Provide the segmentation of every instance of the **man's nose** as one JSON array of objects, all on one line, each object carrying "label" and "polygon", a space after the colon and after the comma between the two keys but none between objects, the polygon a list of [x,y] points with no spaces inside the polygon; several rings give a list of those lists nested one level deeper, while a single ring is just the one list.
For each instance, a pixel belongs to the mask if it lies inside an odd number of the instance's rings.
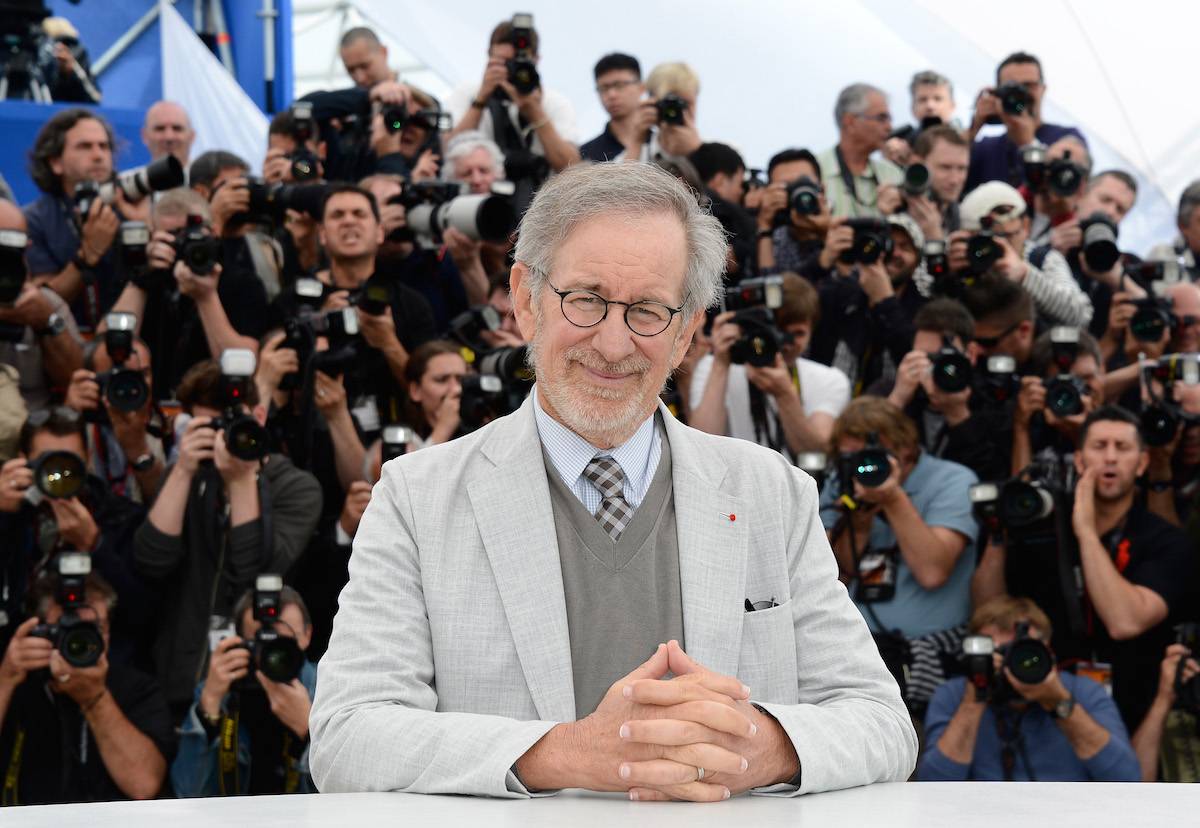
[{"label": "man's nose", "polygon": [[592,340],[593,346],[609,363],[615,363],[631,355],[635,349],[634,334],[625,323],[623,306],[614,305],[609,307],[607,317],[594,327],[595,332]]}]

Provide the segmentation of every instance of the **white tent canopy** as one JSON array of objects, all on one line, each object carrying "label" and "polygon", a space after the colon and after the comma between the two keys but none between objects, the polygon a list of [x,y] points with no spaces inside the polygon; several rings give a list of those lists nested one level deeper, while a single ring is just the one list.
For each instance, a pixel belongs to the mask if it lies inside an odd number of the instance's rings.
[{"label": "white tent canopy", "polygon": [[1011,0],[1003,5],[937,1],[844,0],[836,4],[774,0],[734,3],[711,0],[612,0],[603,7],[535,0],[512,8],[482,0],[453,0],[437,3],[397,0],[357,0],[353,2],[298,4],[296,18],[297,95],[315,88],[335,88],[349,83],[337,57],[337,38],[348,25],[370,25],[380,32],[401,75],[440,97],[459,83],[476,81],[482,73],[490,28],[515,11],[532,11],[541,39],[543,81],[573,101],[583,135],[598,135],[606,119],[593,88],[592,66],[601,55],[617,50],[638,56],[645,72],[660,61],[686,60],[702,78],[697,116],[702,136],[738,146],[750,166],[763,166],[773,152],[792,145],[822,150],[837,139],[831,110],[839,88],[856,81],[869,81],[889,91],[898,124],[908,115],[908,79],[916,71],[933,68],[954,79],[960,121],[968,122],[977,90],[992,83],[996,64],[1007,54],[1021,49],[1040,56],[1048,87],[1044,117],[1051,122],[1078,125],[1089,139],[1097,171],[1117,167],[1133,172],[1140,185],[1139,203],[1122,228],[1122,247],[1138,252],[1174,236],[1174,213],[1179,194],[1189,181],[1200,176],[1200,110],[1186,104],[1195,34],[1200,30],[1200,6],[1157,0],[1139,3]]}]

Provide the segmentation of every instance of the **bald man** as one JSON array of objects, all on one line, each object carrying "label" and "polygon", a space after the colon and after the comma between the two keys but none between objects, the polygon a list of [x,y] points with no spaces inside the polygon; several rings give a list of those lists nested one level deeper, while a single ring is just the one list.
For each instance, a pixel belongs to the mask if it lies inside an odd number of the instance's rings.
[{"label": "bald man", "polygon": [[347,31],[343,36],[340,43],[340,55],[347,72],[358,87],[368,89],[382,82],[396,80],[396,74],[388,66],[388,51],[386,46],[382,44],[373,30],[365,27],[357,27]]},{"label": "bald man", "polygon": [[187,170],[189,162],[191,147],[196,135],[187,112],[180,104],[170,101],[158,101],[148,109],[141,134],[144,143],[154,160],[168,155],[174,155]]},{"label": "bald man", "polygon": [[[52,387],[66,388],[73,372],[82,365],[81,338],[67,303],[48,287],[39,287],[27,278],[12,305],[0,306],[0,325],[6,332],[0,339],[0,362],[17,368],[20,379],[20,391],[29,409],[44,407],[50,402],[50,391]],[[21,210],[9,201],[0,200],[0,250],[5,254],[5,259],[26,245],[27,224]]]},{"label": "bald man", "polygon": [[1177,320],[1172,333],[1167,353],[1193,353],[1200,352],[1200,286],[1189,282],[1182,282],[1171,286],[1166,293],[1172,303],[1172,312]]}]

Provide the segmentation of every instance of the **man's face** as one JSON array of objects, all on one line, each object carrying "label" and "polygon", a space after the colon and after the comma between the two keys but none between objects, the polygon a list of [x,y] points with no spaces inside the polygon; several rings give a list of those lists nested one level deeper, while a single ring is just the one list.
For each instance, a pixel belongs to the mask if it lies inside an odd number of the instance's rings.
[{"label": "man's face", "polygon": [[77,183],[87,180],[102,182],[111,178],[113,171],[112,147],[104,126],[95,118],[83,118],[67,131],[61,156],[48,160],[52,171],[61,177],[65,194],[70,194]]},{"label": "man's face", "polygon": [[1096,496],[1098,500],[1110,502],[1121,500],[1133,490],[1137,478],[1144,472],[1149,460],[1148,452],[1139,444],[1137,427],[1129,423],[1114,421],[1098,421],[1091,425],[1082,444],[1075,454],[1076,469],[1080,474],[1089,469],[1096,469]]},{"label": "man's face", "polygon": [[880,149],[886,141],[891,130],[892,121],[886,97],[876,92],[872,92],[867,95],[867,105],[864,113],[848,115],[843,120],[843,131],[872,151]]},{"label": "man's face", "polygon": [[982,359],[995,355],[1010,355],[1019,365],[1027,360],[1032,346],[1033,322],[1025,321],[1009,324],[999,319],[984,318],[975,321],[975,344]]},{"label": "man's face", "polygon": [[470,153],[461,157],[455,162],[454,171],[456,180],[468,183],[472,194],[485,194],[490,192],[492,185],[497,179],[495,167],[492,157],[486,149],[479,147]]},{"label": "man's face", "polygon": [[1104,368],[1097,363],[1093,355],[1082,352],[1075,360],[1070,369],[1070,373],[1083,381],[1094,404],[1098,406],[1104,404]]},{"label": "man's face", "polygon": [[[598,447],[612,447],[627,439],[656,408],[658,397],[671,371],[679,365],[703,313],[686,320],[676,313],[665,331],[655,336],[638,336],[626,324],[622,306],[610,306],[605,319],[591,327],[577,327],[563,316],[560,297],[547,285],[536,299],[530,294],[527,267],[519,261],[512,270],[515,312],[524,338],[532,342],[540,399],[549,413]],[[607,214],[580,223],[559,247],[548,280],[557,290],[589,290],[608,300],[631,303],[646,300],[674,307],[681,306],[688,253],[684,229],[678,220],[663,213],[629,217]]]},{"label": "man's face", "polygon": [[[912,450],[900,451],[885,437],[879,435],[878,443],[886,452],[897,459],[900,465],[900,481],[903,482],[907,477],[915,463]],[[867,447],[867,441],[861,437],[845,434],[838,439],[837,450],[840,455],[855,453]]]},{"label": "man's face", "polygon": [[934,144],[924,162],[929,170],[931,187],[940,202],[944,204],[956,203],[959,199],[966,181],[969,164],[970,152],[967,147],[957,146],[944,140],[938,140]]},{"label": "man's face", "polygon": [[1040,106],[1045,90],[1045,86],[1042,82],[1040,69],[1035,63],[1012,63],[1001,69],[998,75],[999,85],[1012,82],[1022,84],[1032,99],[1031,112],[1035,119],[1040,120],[1041,114]]},{"label": "man's face", "polygon": [[88,455],[84,441],[79,434],[56,435],[46,430],[35,432],[30,442],[30,455],[28,459],[32,460],[44,453],[52,451],[66,451],[86,459]]},{"label": "man's face", "polygon": [[[149,351],[141,341],[135,339],[130,354],[123,367],[127,369],[140,372],[147,384],[152,390],[152,379],[151,356]],[[103,337],[99,337],[100,343],[93,353],[93,364],[95,372],[99,373],[110,371],[113,367],[113,363],[105,345]],[[153,398],[152,393],[147,403]]]},{"label": "man's face", "polygon": [[154,160],[172,154],[184,165],[188,164],[192,144],[195,134],[185,111],[179,105],[169,102],[158,102],[148,110],[141,137]]},{"label": "man's face", "polygon": [[[914,335],[912,350],[924,352],[930,354],[935,354],[944,347],[944,336],[941,331],[925,330],[917,330]],[[967,348],[960,338],[956,336],[951,338],[951,345],[963,353],[967,353]]]},{"label": "man's face", "polygon": [[367,187],[368,191],[375,197],[376,201],[381,207],[387,203],[388,199],[400,194],[402,190],[402,186],[399,181],[383,177],[374,177],[369,183]]},{"label": "man's face", "polygon": [[[286,604],[282,608],[274,625],[274,630],[282,637],[295,638],[299,647],[303,651],[307,649],[311,641],[311,627],[305,625],[302,613],[295,604]],[[252,640],[263,625],[253,617],[253,610],[248,608],[243,615],[240,635],[243,640]]]},{"label": "man's face", "polygon": [[719,172],[708,182],[708,186],[721,198],[735,204],[740,204],[744,195],[745,169],[740,167],[733,174]]},{"label": "man's face", "polygon": [[796,160],[777,164],[770,172],[768,183],[779,183],[788,184],[803,177],[808,177],[820,184],[820,178],[817,174],[815,168],[806,160]]},{"label": "man's face", "polygon": [[1179,225],[1181,233],[1189,249],[1196,252],[1200,252],[1200,207],[1191,209],[1187,222]]},{"label": "man's face", "polygon": [[915,120],[918,124],[925,118],[935,116],[941,119],[942,123],[949,123],[953,118],[955,106],[949,86],[944,84],[922,84],[917,86],[913,96],[912,105],[912,113]]},{"label": "man's face", "polygon": [[332,261],[373,257],[383,240],[383,232],[380,224],[375,218],[367,199],[360,194],[350,192],[333,195],[326,203],[321,228],[321,241]]},{"label": "man's face", "polygon": [[1173,285],[1167,292],[1172,301],[1172,311],[1179,321],[1172,334],[1169,350],[1180,353],[1194,353],[1200,350],[1200,287],[1190,283]]},{"label": "man's face", "polygon": [[1003,235],[1020,257],[1024,258],[1024,250],[1030,224],[1027,216],[1012,214],[1001,215],[993,213],[993,219],[991,229],[998,235]]},{"label": "man's face", "polygon": [[912,239],[906,231],[899,227],[891,227],[890,232],[893,242],[893,250],[885,260],[885,265],[894,288],[910,280],[920,262],[920,254],[916,249]]},{"label": "man's face", "polygon": [[339,51],[346,71],[356,85],[361,88],[369,88],[392,77],[387,64],[387,48],[381,44],[372,43],[368,38],[361,38],[353,41]]},{"label": "man's face", "polygon": [[[988,625],[981,628],[977,634],[991,638],[994,644],[997,649],[1010,644],[1015,638],[1015,629],[1011,628],[1003,629],[993,625]],[[1029,636],[1034,639],[1043,640],[1042,632],[1036,626],[1030,625],[1028,632]]]},{"label": "man's face", "polygon": [[629,116],[637,109],[644,92],[644,85],[633,70],[619,69],[604,73],[597,79],[596,86],[602,105],[611,119],[619,120]]},{"label": "man's face", "polygon": [[492,291],[488,298],[488,302],[499,314],[501,318],[501,325],[499,329],[520,337],[521,333],[516,321],[511,295],[508,291],[501,288]]},{"label": "man's face", "polygon": [[792,341],[782,346],[781,351],[785,362],[792,363],[806,352],[811,339],[812,327],[811,322],[794,322],[782,327],[783,332],[791,336]]},{"label": "man's face", "polygon": [[1097,212],[1102,213],[1118,225],[1133,208],[1136,196],[1130,188],[1114,176],[1103,176],[1092,181],[1087,191],[1078,202],[1076,213],[1081,218],[1086,218]]}]

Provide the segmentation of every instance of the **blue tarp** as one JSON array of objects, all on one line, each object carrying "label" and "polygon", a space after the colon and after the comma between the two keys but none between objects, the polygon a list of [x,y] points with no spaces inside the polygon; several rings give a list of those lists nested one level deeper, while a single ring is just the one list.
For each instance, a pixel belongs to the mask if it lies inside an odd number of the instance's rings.
[{"label": "blue tarp", "polygon": [[[125,144],[115,160],[119,170],[148,160],[139,133],[146,108],[161,97],[161,49],[157,20],[97,79],[104,96],[104,106],[97,108],[110,120]],[[279,16],[276,20],[276,76],[274,100],[268,111],[263,76],[263,25],[258,15],[262,7],[261,0],[222,0],[236,76],[243,89],[264,112],[281,110],[290,103],[293,93],[292,26],[292,0],[274,0]],[[82,0],[78,6],[63,0],[47,0],[47,5],[54,14],[68,18],[79,31],[93,64],[150,9],[157,5],[157,0]],[[0,102],[0,127],[4,134],[0,170],[23,205],[38,195],[26,172],[26,155],[41,124],[58,108],[18,102]],[[187,21],[192,24],[194,3],[182,0],[174,6]]]}]

